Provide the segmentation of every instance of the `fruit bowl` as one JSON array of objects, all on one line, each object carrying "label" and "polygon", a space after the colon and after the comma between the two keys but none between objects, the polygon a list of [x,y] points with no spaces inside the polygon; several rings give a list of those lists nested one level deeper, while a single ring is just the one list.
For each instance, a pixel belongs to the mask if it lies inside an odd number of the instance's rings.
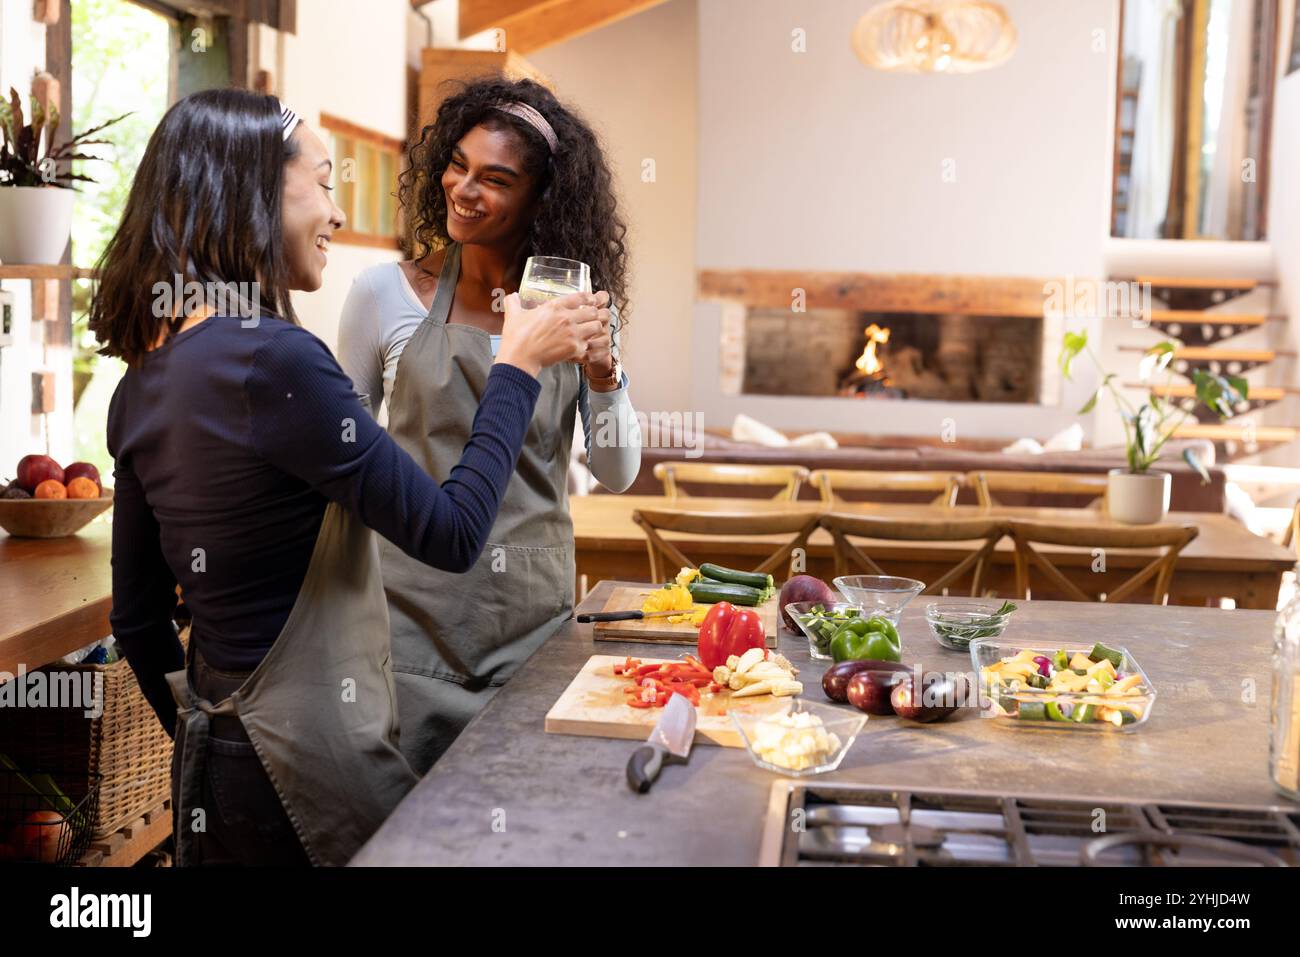
[{"label": "fruit bowl", "polygon": [[36,538],[58,538],[75,534],[96,517],[113,505],[113,489],[104,489],[102,497],[90,499],[0,499],[0,525],[10,536]]}]

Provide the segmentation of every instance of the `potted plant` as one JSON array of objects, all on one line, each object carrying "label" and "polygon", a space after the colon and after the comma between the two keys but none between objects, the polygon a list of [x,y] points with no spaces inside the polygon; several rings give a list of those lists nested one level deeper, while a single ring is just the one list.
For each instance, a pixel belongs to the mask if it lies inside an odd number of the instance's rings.
[{"label": "potted plant", "polygon": [[[1062,375],[1070,380],[1073,359],[1085,353],[1102,375],[1101,384],[1078,413],[1090,413],[1102,392],[1109,391],[1119,409],[1125,433],[1127,467],[1110,470],[1107,503],[1111,517],[1124,524],[1147,524],[1161,521],[1169,510],[1171,474],[1152,468],[1167,441],[1191,415],[1197,404],[1203,404],[1222,419],[1232,414],[1234,406],[1246,400],[1249,386],[1245,378],[1213,374],[1199,369],[1191,373],[1196,400],[1185,408],[1149,390],[1146,401],[1136,406],[1113,384],[1117,374],[1107,372],[1088,345],[1086,332],[1066,332],[1060,356]],[[1165,340],[1146,350],[1139,366],[1139,379],[1145,383],[1164,372],[1166,386],[1173,380],[1169,367],[1178,344],[1172,340]],[[1183,451],[1183,459],[1208,483],[1209,473],[1192,448]]]},{"label": "potted plant", "polygon": [[35,97],[31,103],[31,122],[26,124],[20,95],[11,88],[9,101],[0,100],[0,262],[7,264],[54,264],[60,262],[70,234],[75,181],[95,182],[90,177],[70,171],[69,161],[100,159],[80,152],[81,147],[111,142],[91,137],[124,118],[120,116],[57,145],[53,141],[61,116],[53,102],[43,107]]}]

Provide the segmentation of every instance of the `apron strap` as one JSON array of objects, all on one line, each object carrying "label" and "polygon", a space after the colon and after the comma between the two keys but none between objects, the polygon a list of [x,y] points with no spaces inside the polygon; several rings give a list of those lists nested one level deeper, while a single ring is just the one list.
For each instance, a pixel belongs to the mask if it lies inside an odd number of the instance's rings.
[{"label": "apron strap", "polygon": [[215,715],[238,715],[231,697],[216,705],[198,696],[190,684],[186,670],[167,673],[166,679],[178,707],[174,747],[179,754],[175,767],[173,820],[176,866],[184,867],[197,865],[192,816],[193,809],[202,808],[202,786],[210,743],[210,716]]},{"label": "apron strap", "polygon": [[460,271],[461,246],[460,242],[453,242],[448,246],[439,278],[437,290],[424,322],[436,325],[445,324],[448,320]]}]

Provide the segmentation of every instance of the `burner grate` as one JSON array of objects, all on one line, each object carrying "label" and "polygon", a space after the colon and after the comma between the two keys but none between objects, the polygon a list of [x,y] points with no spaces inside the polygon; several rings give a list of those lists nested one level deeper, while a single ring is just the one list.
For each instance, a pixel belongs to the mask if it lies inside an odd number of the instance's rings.
[{"label": "burner grate", "polygon": [[1105,836],[1124,836],[1096,857],[1099,863],[1118,866],[1221,866],[1262,861],[1261,850],[1289,866],[1300,866],[1300,809],[1163,802],[1108,802],[1050,799],[969,792],[876,788],[850,785],[779,781],[773,785],[763,843],[762,864],[788,866],[861,865],[876,866],[1078,866],[1089,843]]}]

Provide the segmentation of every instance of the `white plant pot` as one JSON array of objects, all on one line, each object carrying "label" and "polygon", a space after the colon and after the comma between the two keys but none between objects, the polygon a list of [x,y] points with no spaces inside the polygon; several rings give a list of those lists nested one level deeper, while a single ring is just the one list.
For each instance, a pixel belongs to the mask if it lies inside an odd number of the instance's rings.
[{"label": "white plant pot", "polygon": [[54,187],[0,187],[0,262],[6,265],[27,264],[51,265],[59,263],[69,242],[75,194],[73,190]]},{"label": "white plant pot", "polygon": [[1171,473],[1153,470],[1145,473],[1132,473],[1125,469],[1113,469],[1109,471],[1107,507],[1111,518],[1120,523],[1135,525],[1156,523],[1162,521],[1168,513],[1171,491]]}]

